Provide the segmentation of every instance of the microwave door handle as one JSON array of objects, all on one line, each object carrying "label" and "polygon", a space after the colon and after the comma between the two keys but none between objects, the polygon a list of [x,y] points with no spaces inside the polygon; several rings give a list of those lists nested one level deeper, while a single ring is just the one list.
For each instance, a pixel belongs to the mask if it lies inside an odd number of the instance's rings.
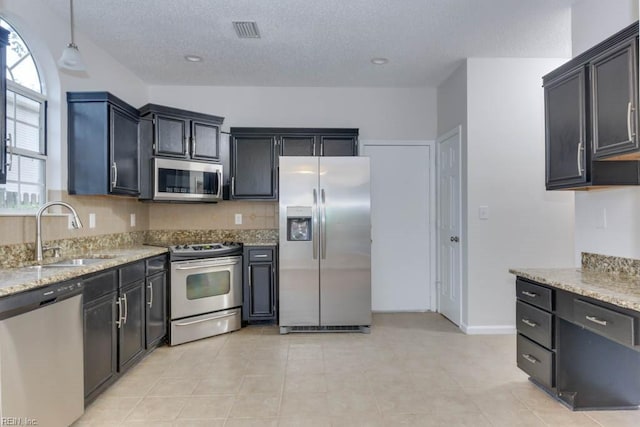
[{"label": "microwave door handle", "polygon": [[222,192],[223,184],[222,179],[223,181],[222,171],[220,170],[217,171],[218,179],[218,187],[217,198],[222,198]]}]

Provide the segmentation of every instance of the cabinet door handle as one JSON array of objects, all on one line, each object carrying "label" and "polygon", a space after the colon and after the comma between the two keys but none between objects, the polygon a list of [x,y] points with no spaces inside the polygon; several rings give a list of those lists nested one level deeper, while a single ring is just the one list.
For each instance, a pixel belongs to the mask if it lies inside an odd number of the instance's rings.
[{"label": "cabinet door handle", "polygon": [[581,176],[584,171],[582,164],[582,153],[584,149],[583,143],[581,140],[578,145],[577,152],[577,162],[578,172]]},{"label": "cabinet door handle", "polygon": [[248,267],[248,285],[250,289],[252,286],[252,267],[250,264]]},{"label": "cabinet door handle", "polygon": [[632,101],[628,102],[627,115],[627,125],[628,137],[629,141],[633,141],[635,134],[633,131],[632,124],[632,113],[634,109],[632,105]]},{"label": "cabinet door handle", "polygon": [[116,324],[118,329],[120,329],[122,325],[122,303],[121,298],[118,298],[116,302],[116,304],[118,307],[118,320],[116,320]]},{"label": "cabinet door handle", "polygon": [[522,318],[521,321],[523,323],[527,325],[527,326],[534,327],[538,326],[538,324],[529,320],[530,319]]},{"label": "cabinet door handle", "polygon": [[527,291],[522,291],[521,293],[526,296],[533,298],[537,297],[538,295],[535,293]]},{"label": "cabinet door handle", "polygon": [[234,175],[231,179],[231,195],[232,197],[235,196],[235,177]]},{"label": "cabinet door handle", "polygon": [[600,319],[594,316],[590,316],[588,315],[584,317],[586,318],[586,319],[592,322],[602,326],[607,326],[608,322],[605,320]]},{"label": "cabinet door handle", "polygon": [[539,362],[540,361],[531,355],[529,354],[522,354],[522,357],[526,360],[533,364],[535,364]]},{"label": "cabinet door handle", "polygon": [[151,308],[153,305],[153,282],[151,281],[148,285],[147,287],[149,291],[150,297],[148,302],[148,306]]},{"label": "cabinet door handle", "polygon": [[124,313],[123,324],[125,324],[126,326],[128,315],[128,302],[126,294],[124,294],[122,298],[123,298],[124,306]]},{"label": "cabinet door handle", "polygon": [[112,163],[113,177],[112,181],[112,185],[114,188],[117,184],[118,171],[117,168],[117,164],[115,161]]}]

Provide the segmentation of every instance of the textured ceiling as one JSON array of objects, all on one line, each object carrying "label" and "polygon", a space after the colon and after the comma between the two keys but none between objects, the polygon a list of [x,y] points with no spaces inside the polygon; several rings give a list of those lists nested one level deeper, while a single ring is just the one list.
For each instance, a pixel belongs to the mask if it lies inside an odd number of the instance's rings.
[{"label": "textured ceiling", "polygon": [[[576,0],[78,0],[74,2],[76,30],[103,48],[148,84],[244,86],[350,86],[405,87],[436,86],[466,57],[568,57],[571,53],[570,5]],[[231,23],[239,20],[257,21],[262,39],[238,39]],[[68,20],[68,0],[46,0],[61,19]],[[387,57],[390,63],[375,67],[370,61],[372,57]],[[188,54],[203,56],[202,63],[188,63],[183,57]]]}]

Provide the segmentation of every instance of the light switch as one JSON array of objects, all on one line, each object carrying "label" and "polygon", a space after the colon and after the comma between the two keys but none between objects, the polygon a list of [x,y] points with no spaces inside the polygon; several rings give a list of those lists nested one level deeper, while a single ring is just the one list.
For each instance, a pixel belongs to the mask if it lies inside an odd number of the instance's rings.
[{"label": "light switch", "polygon": [[237,225],[241,225],[242,223],[242,214],[240,213],[236,213],[235,216],[235,224]]},{"label": "light switch", "polygon": [[484,220],[488,220],[489,218],[489,207],[487,206],[479,206],[478,212],[479,218],[479,219]]},{"label": "light switch", "polygon": [[96,227],[96,214],[94,213],[89,213],[89,228],[93,228],[92,229]]},{"label": "light switch", "polygon": [[135,213],[131,213],[130,216],[130,225],[131,227],[135,227],[136,225],[136,215]]}]

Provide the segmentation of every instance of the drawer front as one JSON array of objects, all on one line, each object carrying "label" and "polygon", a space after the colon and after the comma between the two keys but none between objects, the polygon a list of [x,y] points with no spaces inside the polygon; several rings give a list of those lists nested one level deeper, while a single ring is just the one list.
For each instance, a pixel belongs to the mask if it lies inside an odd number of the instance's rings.
[{"label": "drawer front", "polygon": [[553,290],[533,283],[522,280],[518,278],[516,281],[516,294],[517,298],[548,311],[553,310]]},{"label": "drawer front", "polygon": [[146,268],[146,275],[148,276],[162,272],[167,270],[167,255],[162,255],[151,258],[145,260]]},{"label": "drawer front", "polygon": [[145,275],[145,261],[140,261],[124,266],[119,269],[119,285],[121,288],[126,285],[144,279]]},{"label": "drawer front", "polygon": [[552,389],[555,385],[554,377],[555,365],[555,354],[551,351],[544,348],[523,336],[518,333],[517,342],[517,366],[541,384]]},{"label": "drawer front", "polygon": [[249,249],[249,262],[265,262],[272,261],[273,257],[273,253],[272,249]]},{"label": "drawer front", "polygon": [[104,295],[108,294],[117,290],[118,283],[117,278],[117,270],[111,270],[109,271],[103,272],[87,277],[83,279],[83,291],[84,305]]},{"label": "drawer front", "polygon": [[541,345],[549,349],[554,348],[553,343],[553,315],[547,312],[534,307],[521,301],[517,301],[516,306],[516,324],[518,332],[526,336]]},{"label": "drawer front", "polygon": [[634,318],[607,308],[602,307],[579,299],[574,299],[574,313],[576,323],[590,330],[619,343],[630,346],[636,345],[635,339]]}]

